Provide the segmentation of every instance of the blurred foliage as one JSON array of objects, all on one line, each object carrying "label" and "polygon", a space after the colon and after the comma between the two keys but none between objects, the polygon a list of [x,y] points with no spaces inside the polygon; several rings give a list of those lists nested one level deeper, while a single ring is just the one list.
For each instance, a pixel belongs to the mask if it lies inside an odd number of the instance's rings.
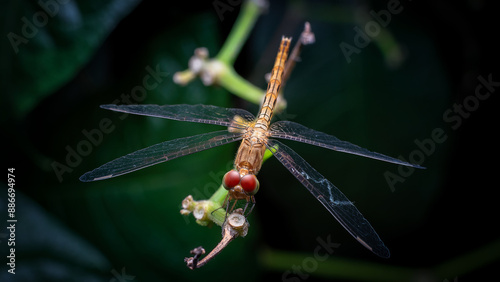
[{"label": "blurred foliage", "polygon": [[31,111],[46,97],[52,94],[63,85],[73,78],[76,74],[95,52],[121,19],[126,15],[138,4],[138,0],[111,1],[28,1],[9,1],[2,4],[3,34],[7,36],[7,41],[2,41],[2,85],[6,86],[6,96],[11,102],[3,105],[2,111],[17,118],[22,118]]},{"label": "blurred foliage", "polygon": [[[204,46],[214,57],[220,49],[239,11],[239,5],[224,12],[223,20],[210,1],[203,4],[181,2],[166,7],[146,1],[46,1],[45,9],[34,1],[2,2],[3,40],[0,44],[0,76],[2,88],[1,124],[7,141],[5,167],[17,167],[19,207],[18,251],[19,279],[35,271],[40,281],[112,281],[123,271],[138,281],[224,281],[228,280],[253,281],[262,275],[281,279],[282,272],[272,276],[258,254],[262,246],[310,254],[317,245],[317,238],[332,237],[340,246],[334,256],[375,260],[372,254],[359,245],[283,167],[272,159],[265,163],[259,177],[261,187],[255,211],[250,217],[250,232],[246,238],[238,238],[212,262],[197,271],[188,270],[183,261],[191,249],[200,245],[209,250],[220,240],[220,227],[206,228],[179,214],[181,200],[191,193],[197,199],[207,198],[219,187],[222,176],[232,164],[236,146],[229,145],[188,156],[117,178],[93,183],[80,183],[78,176],[117,157],[162,141],[220,129],[215,126],[192,124],[138,116],[125,116],[100,109],[99,104],[123,102],[126,98],[138,103],[163,104],[209,104],[226,107],[242,107],[256,112],[257,106],[235,98],[221,87],[205,87],[198,79],[183,88],[171,82],[174,72],[185,69],[195,48]],[[460,254],[450,236],[432,234],[453,220],[446,212],[432,222],[428,215],[437,211],[437,203],[447,186],[450,157],[455,134],[442,119],[442,112],[451,106],[450,68],[446,65],[427,26],[416,25],[418,14],[407,9],[409,16],[394,17],[388,29],[391,42],[396,42],[402,61],[393,65],[386,45],[374,42],[366,46],[348,64],[339,46],[343,41],[352,44],[355,26],[359,25],[358,6],[322,1],[314,2],[271,2],[268,13],[260,17],[235,64],[235,70],[253,83],[265,90],[264,74],[270,71],[281,34],[298,37],[305,20],[310,20],[317,42],[305,48],[285,90],[288,108],[276,118],[292,120],[377,152],[406,158],[418,148],[414,141],[428,139],[435,128],[443,128],[449,140],[424,159],[426,170],[416,171],[391,190],[384,177],[386,171],[397,173],[397,166],[301,144],[287,143],[350,198],[376,229],[395,257],[379,263],[425,267]],[[28,40],[14,47],[7,36],[12,32]],[[145,93],[140,90],[148,74],[156,85]],[[374,10],[384,9],[385,1],[373,2]],[[39,24],[30,39],[29,24]],[[437,240],[445,247],[437,249],[432,240]],[[298,259],[281,262],[291,266]],[[53,170],[57,162],[60,173]],[[8,252],[2,247],[2,258]],[[2,264],[1,275],[7,272]]]}]

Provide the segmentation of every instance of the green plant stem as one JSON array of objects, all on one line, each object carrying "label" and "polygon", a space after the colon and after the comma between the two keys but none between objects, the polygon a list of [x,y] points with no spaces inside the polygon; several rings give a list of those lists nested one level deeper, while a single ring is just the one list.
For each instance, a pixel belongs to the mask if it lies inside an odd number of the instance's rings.
[{"label": "green plant stem", "polygon": [[468,253],[457,257],[450,260],[439,265],[435,268],[435,272],[438,277],[453,277],[462,275],[484,266],[496,260],[498,261],[500,257],[500,239],[495,241]]},{"label": "green plant stem", "polygon": [[[415,274],[415,270],[410,268],[398,267],[387,265],[360,261],[349,259],[332,257],[322,261],[317,261],[317,266],[314,272],[314,276],[321,276],[331,278],[335,278],[366,281],[411,281]],[[310,254],[302,254],[278,251],[279,250],[265,250],[260,253],[260,261],[268,268],[281,271],[286,270],[290,270],[291,265],[297,265],[301,266],[304,262],[315,258]]]},{"label": "green plant stem", "polygon": [[215,202],[220,204],[221,206],[226,198],[228,192],[221,184],[220,186],[216,192],[209,198],[209,201]]},{"label": "green plant stem", "polygon": [[[231,31],[218,54],[211,61],[206,61],[205,58],[198,58],[205,62],[205,70],[211,77],[215,78],[216,82],[230,92],[246,100],[255,104],[260,104],[262,97],[265,93],[264,91],[250,83],[236,73],[232,66],[236,58],[240,52],[243,45],[247,39],[257,19],[264,8],[258,4],[264,1],[257,1],[249,0],[244,2],[242,9]],[[184,85],[190,82],[196,76],[192,69],[178,72],[173,76],[176,83]]]},{"label": "green plant stem", "polygon": [[[213,205],[211,209],[210,207],[208,210],[208,218],[213,222],[219,226],[222,226],[225,220],[226,216],[226,210],[222,207],[221,209],[221,205]],[[224,188],[221,189],[225,190]]]},{"label": "green plant stem", "polygon": [[228,66],[226,70],[219,76],[217,81],[219,85],[223,86],[227,90],[243,99],[244,99],[255,104],[260,104],[265,91],[255,86],[240,76],[232,67]]},{"label": "green plant stem", "polygon": [[[307,5],[303,2],[297,1],[293,6],[294,9],[304,11],[308,18],[329,22],[355,24],[360,28],[364,30],[367,23],[374,20],[373,18],[365,8],[357,8],[357,10],[348,7],[344,7],[337,5],[333,5],[329,3],[313,5]],[[380,27],[380,31],[375,37],[370,37],[383,54],[386,64],[390,67],[399,67],[405,59],[402,48],[395,36],[385,27]]]},{"label": "green plant stem", "polygon": [[210,197],[208,201],[214,204],[212,204],[213,209],[209,209],[208,211],[209,215],[209,219],[213,221],[216,224],[220,226],[223,224],[226,216],[226,210],[222,206],[227,196],[228,192],[221,184],[220,186],[216,192]]},{"label": "green plant stem", "polygon": [[240,13],[228,37],[220,51],[216,57],[216,59],[222,62],[227,65],[233,65],[234,61],[241,50],[243,44],[248,37],[256,21],[262,10],[262,8],[254,1],[245,1],[242,8]]},{"label": "green plant stem", "polygon": [[[332,256],[325,260],[317,261],[317,267],[314,271],[314,275],[332,278],[347,278],[351,280],[376,281],[415,281],[424,274],[434,277],[436,281],[444,281],[441,279],[446,279],[464,275],[496,261],[500,258],[500,240],[496,240],[471,252],[457,257],[433,267],[412,268],[387,265],[336,257]],[[266,249],[259,254],[261,263],[270,269],[282,271],[289,270],[291,265],[301,265],[306,261],[314,257],[309,253],[302,254]]]}]

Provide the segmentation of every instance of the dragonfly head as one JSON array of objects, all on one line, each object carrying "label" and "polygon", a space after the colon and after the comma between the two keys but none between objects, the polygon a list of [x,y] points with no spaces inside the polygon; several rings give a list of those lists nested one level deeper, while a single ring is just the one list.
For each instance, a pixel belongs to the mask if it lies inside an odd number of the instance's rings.
[{"label": "dragonfly head", "polygon": [[257,178],[254,174],[241,174],[235,170],[231,170],[225,174],[223,178],[223,185],[227,191],[234,190],[243,190],[247,196],[253,196],[258,192],[260,184]]}]

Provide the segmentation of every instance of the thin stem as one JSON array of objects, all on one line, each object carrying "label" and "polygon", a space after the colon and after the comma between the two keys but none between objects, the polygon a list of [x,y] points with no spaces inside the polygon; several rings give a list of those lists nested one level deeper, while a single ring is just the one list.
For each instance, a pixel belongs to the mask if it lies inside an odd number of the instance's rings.
[{"label": "thin stem", "polygon": [[174,76],[174,82],[184,85],[190,82],[196,75],[200,75],[205,85],[210,85],[215,82],[239,97],[255,104],[260,104],[262,98],[265,92],[247,81],[236,73],[232,66],[242,47],[249,35],[260,13],[267,8],[267,2],[263,0],[249,0],[244,2],[242,9],[231,31],[218,54],[213,60],[207,60],[206,56],[199,56],[196,51],[190,62],[194,60],[198,61],[199,69],[192,69],[190,64],[189,70],[177,72]]},{"label": "thin stem", "polygon": [[223,186],[224,185],[220,185],[220,186],[216,192],[209,198],[209,201],[215,202],[220,204],[221,206],[224,201],[226,197],[228,192]]},{"label": "thin stem", "polygon": [[249,225],[241,209],[237,209],[232,213],[228,216],[223,226],[222,239],[219,243],[207,256],[200,260],[199,259],[206,251],[201,247],[196,248],[190,252],[195,257],[186,258],[184,260],[190,269],[194,269],[199,268],[203,266],[221,252],[231,241],[240,236],[244,238],[247,234]]},{"label": "thin stem", "polygon": [[[442,279],[455,277],[467,274],[481,268],[498,260],[500,256],[500,240],[496,240],[470,252],[457,257],[433,267],[406,267],[366,262],[332,256],[327,259],[317,263],[314,273],[316,275],[331,278],[347,278],[351,280],[374,281],[413,281],[424,273],[438,281],[444,281]],[[289,270],[290,265],[302,265],[306,259],[311,258],[312,255],[287,252],[276,250],[267,249],[260,253],[260,260],[264,266],[270,269],[277,270]]]},{"label": "thin stem", "polygon": [[[398,43],[396,39],[388,29],[384,27],[380,27],[380,31],[374,36],[370,36],[373,40],[374,44],[379,48],[383,55],[386,63],[389,67],[396,68],[400,66],[404,59],[403,53],[401,47]],[[354,17],[354,22],[360,27],[364,29],[369,22],[374,20],[373,18],[365,8],[361,8],[359,11],[359,17]]]},{"label": "thin stem", "polygon": [[210,220],[219,226],[222,226],[225,220],[226,216],[226,212],[224,208],[217,202],[211,202],[210,200],[207,202],[213,203],[212,205],[208,207],[206,211],[208,216],[209,221]]},{"label": "thin stem", "polygon": [[226,218],[226,211],[222,206],[223,203],[227,196],[228,192],[221,184],[220,186],[216,192],[210,197],[208,201],[216,204],[218,207],[217,209],[208,210],[208,216],[211,221],[220,226],[222,226]]},{"label": "thin stem", "polygon": [[[411,268],[400,267],[342,258],[332,257],[325,260],[317,261],[317,266],[314,271],[314,275],[331,278],[346,279],[361,281],[411,281],[415,276],[415,270]],[[291,265],[301,265],[312,256],[308,255],[286,252],[275,250],[265,250],[260,255],[260,260],[262,264],[270,269],[279,270],[289,270]]]},{"label": "thin stem", "polygon": [[243,44],[248,37],[258,17],[265,6],[264,1],[254,1],[245,1],[242,8],[240,13],[228,37],[216,58],[218,60],[228,65],[233,65],[234,61],[241,50]]},{"label": "thin stem", "polygon": [[246,100],[255,104],[260,104],[262,98],[265,93],[265,91],[255,86],[243,78],[238,74],[235,71],[232,67],[228,67],[219,77],[217,81],[219,85],[223,86],[225,89],[241,98]]},{"label": "thin stem", "polygon": [[438,277],[450,277],[459,276],[485,266],[500,258],[500,240],[497,240],[475,250],[460,256],[454,258],[437,266],[434,270]]},{"label": "thin stem", "polygon": [[309,45],[315,43],[315,36],[311,29],[310,22],[305,22],[303,31],[299,39],[295,44],[291,52],[288,60],[285,65],[285,68],[282,79],[282,90],[295,66],[296,62],[300,60],[300,55],[303,45]]}]

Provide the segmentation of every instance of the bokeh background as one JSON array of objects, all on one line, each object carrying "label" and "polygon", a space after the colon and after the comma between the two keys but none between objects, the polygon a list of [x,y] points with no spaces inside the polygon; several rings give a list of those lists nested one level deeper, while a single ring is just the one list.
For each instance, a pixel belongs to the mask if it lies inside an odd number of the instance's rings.
[{"label": "bokeh background", "polygon": [[[310,194],[273,158],[265,163],[259,176],[261,185],[248,236],[236,240],[207,266],[192,272],[182,262],[192,248],[202,245],[209,251],[220,241],[220,227],[199,227],[192,218],[179,215],[181,200],[190,194],[199,199],[208,198],[220,183],[221,177],[231,165],[238,144],[228,145],[191,155],[110,180],[90,183],[79,182],[79,176],[117,157],[166,140],[212,131],[221,128],[131,115],[126,117],[98,108],[102,104],[127,102],[155,104],[203,104],[244,108],[256,113],[258,107],[217,86],[206,87],[197,79],[185,87],[172,82],[173,73],[186,69],[195,48],[205,46],[214,57],[222,46],[243,5],[237,1],[178,1],[167,3],[155,1],[2,1],[0,54],[2,153],[2,169],[16,168],[16,275],[7,274],[7,178],[1,179],[0,281],[253,281],[265,279],[292,281],[366,280],[373,281],[469,281],[498,277],[500,250],[498,227],[495,133],[497,129],[494,111],[499,86],[491,86],[491,95],[484,101],[472,98],[480,82],[478,76],[499,82],[496,35],[498,26],[491,1],[400,1],[401,12],[392,16],[385,29],[347,60],[340,47],[343,42],[355,46],[356,27],[364,28],[370,11],[379,12],[395,1],[270,1],[268,10],[259,17],[234,66],[239,74],[264,90],[264,74],[271,70],[281,34],[298,38],[305,20],[311,23],[317,42],[305,48],[284,92],[289,107],[276,118],[291,120],[389,156],[408,158],[422,152],[416,143],[432,140],[436,129],[447,139],[415,158],[428,169],[409,172],[390,164],[291,142],[286,142],[349,197],[372,224],[391,251],[391,259],[380,259],[356,242]],[[321,241],[336,243],[333,254],[320,249],[329,259],[323,263],[314,255]],[[151,70],[158,70],[151,91],[137,92]],[[390,186],[385,176],[389,173],[402,176],[401,181]],[[468,100],[463,114],[456,110]],[[225,4],[228,10],[216,11]]]}]

